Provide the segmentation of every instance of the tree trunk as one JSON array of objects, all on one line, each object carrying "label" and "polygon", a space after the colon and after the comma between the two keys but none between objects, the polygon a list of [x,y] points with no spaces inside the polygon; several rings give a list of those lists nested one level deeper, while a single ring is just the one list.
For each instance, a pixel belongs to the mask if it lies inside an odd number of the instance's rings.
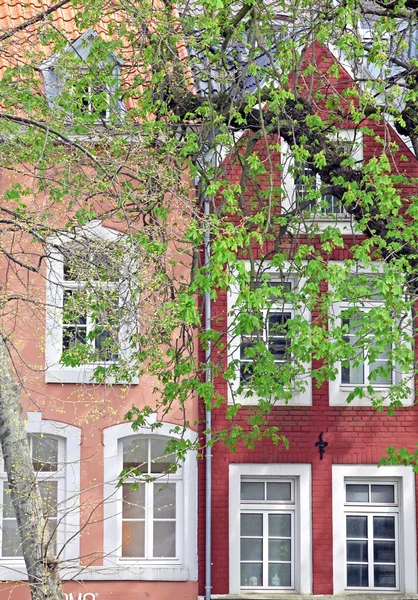
[{"label": "tree trunk", "polygon": [[26,432],[24,414],[20,399],[20,387],[14,378],[7,349],[3,339],[0,335],[0,441],[3,453],[4,467],[7,474],[12,501],[20,534],[22,551],[26,565],[32,600],[63,600],[63,594],[58,569],[58,564],[48,540],[48,524],[43,512],[43,506],[35,472],[33,468],[30,450]]}]

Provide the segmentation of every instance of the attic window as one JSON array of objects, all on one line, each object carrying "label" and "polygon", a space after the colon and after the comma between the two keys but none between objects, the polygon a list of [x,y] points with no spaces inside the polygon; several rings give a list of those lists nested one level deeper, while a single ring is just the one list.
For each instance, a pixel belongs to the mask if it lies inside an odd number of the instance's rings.
[{"label": "attic window", "polygon": [[112,52],[106,53],[105,43],[95,31],[89,30],[72,42],[60,53],[51,57],[40,66],[44,79],[46,96],[51,108],[56,108],[62,112],[62,118],[72,124],[78,117],[87,123],[98,124],[108,121],[112,115],[121,115],[123,105],[119,98],[119,84],[121,60]]}]

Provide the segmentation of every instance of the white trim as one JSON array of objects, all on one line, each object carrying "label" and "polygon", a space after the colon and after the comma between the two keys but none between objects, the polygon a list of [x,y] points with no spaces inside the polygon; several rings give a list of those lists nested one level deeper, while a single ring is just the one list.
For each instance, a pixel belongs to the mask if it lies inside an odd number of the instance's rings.
[{"label": "white trim", "polygon": [[[345,588],[345,529],[344,525],[345,505],[345,480],[349,478],[355,480],[362,480],[369,481],[374,479],[378,482],[391,481],[395,480],[399,482],[400,513],[399,518],[399,540],[400,590],[396,593],[417,593],[416,534],[415,476],[412,467],[400,466],[352,465],[332,465],[333,536],[334,594],[362,593],[392,593],[385,589],[379,592],[375,589],[369,591],[365,588],[352,590]],[[370,510],[375,509],[372,504]]]},{"label": "white trim", "polygon": [[[296,479],[295,505],[296,509],[296,521],[295,536],[296,548],[295,571],[295,592],[302,594],[312,594],[312,520],[311,499],[312,493],[311,464],[262,464],[252,463],[250,464],[229,464],[229,571],[230,575],[229,590],[230,594],[240,593],[241,588],[240,581],[240,484],[242,476],[255,476],[266,479],[275,477],[292,478]],[[258,594],[269,594],[269,588],[257,589]],[[279,594],[289,594],[289,590],[273,591]]]},{"label": "white trim", "polygon": [[[303,364],[304,372],[302,375],[297,377],[297,381],[292,383],[294,389],[292,398],[286,405],[285,401],[272,399],[272,405],[277,406],[312,406],[312,387],[311,364]],[[227,318],[228,340],[229,349],[228,354],[229,360],[240,361],[240,348],[241,336],[234,335],[234,323],[236,316],[234,313],[234,308],[238,298],[239,292],[238,285],[235,283],[230,286],[227,295],[227,300],[228,314]],[[256,405],[259,401],[259,397],[255,395],[248,397],[243,394],[238,395],[237,390],[240,384],[240,375],[237,371],[235,380],[229,382],[228,389],[228,403],[233,405],[234,401],[244,405]],[[302,287],[304,283],[304,278],[298,278],[290,269],[289,264],[289,272],[286,273],[286,281],[292,282],[292,290],[296,288],[300,284]],[[262,271],[273,277],[279,275],[278,270],[273,267],[269,267],[267,262]],[[295,308],[285,302],[284,306],[280,304],[280,311],[296,313]],[[301,311],[305,319],[310,322],[311,316],[310,312],[306,307],[298,311],[298,315]],[[250,268],[250,262],[244,259],[243,263],[248,272]],[[302,388],[297,384],[302,382]],[[270,311],[274,312],[274,305]]]},{"label": "white trim", "polygon": [[[116,485],[121,468],[118,450],[119,442],[125,438],[139,436],[155,437],[160,436],[179,439],[181,434],[173,431],[176,426],[169,423],[160,423],[158,427],[154,429],[149,426],[144,427],[137,431],[133,430],[130,423],[123,423],[106,428],[103,433],[104,445],[104,471],[105,475],[104,490],[104,553],[103,568],[107,573],[116,572],[118,579],[131,579],[162,581],[170,580],[177,581],[197,580],[197,465],[195,452],[188,452],[182,468],[183,484],[183,498],[181,514],[179,514],[179,553],[177,559],[120,559],[118,545],[121,516],[117,509],[118,503],[118,492]],[[197,433],[187,428],[184,434],[185,439],[194,442],[197,438]],[[148,419],[149,423],[154,419]],[[93,574],[92,579],[97,577]]]},{"label": "white trim", "polygon": [[[64,270],[63,256],[58,247],[78,240],[81,234],[84,238],[106,241],[112,243],[123,239],[123,234],[103,226],[99,220],[93,220],[83,227],[75,228],[74,233],[64,232],[60,235],[56,235],[48,239],[49,248],[47,261],[46,288],[46,308],[45,361],[45,382],[50,383],[73,383],[77,384],[94,383],[94,371],[101,363],[81,365],[76,367],[67,367],[60,364],[63,334],[62,316],[64,275]],[[132,354],[132,350],[127,343],[123,346],[123,340],[128,340],[136,323],[122,323],[120,329],[119,336],[122,341],[120,352],[124,360],[128,360]],[[119,300],[126,302],[126,285],[121,285]],[[134,377],[128,382],[117,381],[118,384],[136,384],[140,381],[138,377]],[[107,382],[115,385],[111,378]],[[74,287],[71,281],[68,287]],[[106,362],[101,365],[106,367]]]},{"label": "white trim", "polygon": [[[65,579],[67,571],[71,571],[75,569],[79,571],[80,549],[80,459],[81,428],[57,421],[43,420],[41,412],[27,412],[26,432],[53,436],[65,443],[63,476],[59,479],[64,483],[62,504],[59,508],[59,512],[64,515],[59,519],[65,546],[60,556],[61,566],[59,575]],[[0,558],[0,580],[18,581],[27,579],[27,573],[23,557],[15,558]],[[70,540],[66,544],[65,539]]]}]

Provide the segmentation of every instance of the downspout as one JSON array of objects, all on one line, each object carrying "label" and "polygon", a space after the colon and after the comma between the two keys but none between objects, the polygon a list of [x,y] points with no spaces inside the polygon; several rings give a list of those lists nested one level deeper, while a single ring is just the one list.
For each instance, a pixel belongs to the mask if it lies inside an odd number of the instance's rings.
[{"label": "downspout", "polygon": [[[205,503],[206,510],[205,545],[205,600],[210,600],[211,596],[211,522],[212,496],[212,449],[211,444],[212,436],[211,432],[212,424],[212,413],[211,406],[206,406],[206,412],[205,427],[207,432],[205,438],[206,446],[205,450],[206,474],[206,483],[205,490],[206,494]],[[204,204],[205,227],[204,246],[204,262],[206,270],[206,277],[210,277],[210,227],[209,223],[210,209],[210,198],[205,195]],[[204,293],[205,317],[205,332],[211,330],[211,306],[210,289]],[[205,378],[206,382],[211,383],[212,378],[210,362],[211,360],[211,342],[207,340],[207,346],[205,352],[205,359],[206,367]]]}]

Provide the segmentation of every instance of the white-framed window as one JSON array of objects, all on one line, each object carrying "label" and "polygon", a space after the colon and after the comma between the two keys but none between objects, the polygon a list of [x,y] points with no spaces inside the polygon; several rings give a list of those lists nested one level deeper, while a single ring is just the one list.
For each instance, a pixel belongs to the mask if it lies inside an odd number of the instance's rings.
[{"label": "white-framed window", "polygon": [[360,593],[365,591],[413,593],[417,593],[415,518],[415,476],[411,467],[377,467],[373,465],[361,465],[351,466],[333,465],[333,526],[334,560],[334,594],[349,592]]},{"label": "white-framed window", "polygon": [[317,201],[309,201],[309,192],[320,190],[321,181],[314,171],[307,166],[299,165],[297,173],[293,176],[294,196],[291,202],[301,205],[307,203],[305,210],[315,210],[315,207],[318,203],[319,218],[323,219],[330,218],[349,218],[340,200],[335,196],[331,194],[323,194],[320,203]]},{"label": "white-framed window", "polygon": [[[58,546],[62,546],[61,529],[58,524],[62,517],[59,513],[59,508],[63,505],[65,490],[65,474],[63,466],[65,459],[65,442],[63,438],[34,434],[29,434],[28,438],[32,459],[32,463],[37,476],[38,483],[44,506],[44,513],[48,520],[48,528],[44,533],[43,546],[51,546],[55,554]],[[14,509],[12,503],[9,486],[5,478],[3,469],[2,493],[2,525],[0,529],[1,545],[1,558],[23,558],[23,552]]]},{"label": "white-framed window", "polygon": [[[182,581],[197,578],[196,545],[197,477],[196,458],[193,452],[188,453],[184,462],[175,472],[171,468],[175,457],[164,453],[169,440],[178,437],[179,433],[173,433],[174,426],[166,423],[155,429],[146,426],[134,434],[128,422],[105,429],[104,433],[105,471],[105,482],[104,529],[105,551],[104,568],[111,566],[118,568],[118,578],[127,579],[165,580]],[[117,487],[118,478],[124,467],[128,475],[122,486]],[[184,436],[193,442],[198,436],[188,429]],[[129,474],[130,469],[145,475],[145,480],[133,473]]]},{"label": "white-framed window", "polygon": [[[405,406],[413,404],[413,390],[414,382],[412,374],[403,372],[400,368],[391,361],[391,353],[393,346],[390,342],[371,357],[370,350],[376,347],[375,339],[372,332],[365,331],[365,325],[373,316],[378,308],[383,306],[384,300],[376,290],[376,283],[379,272],[369,273],[360,271],[351,275],[354,281],[358,280],[358,289],[370,291],[356,301],[344,297],[340,302],[335,302],[332,307],[331,316],[334,325],[342,330],[342,342],[353,347],[352,356],[348,359],[338,363],[338,372],[335,380],[329,380],[329,391],[330,405],[346,405],[348,395],[356,388],[365,388],[371,386],[377,395],[382,397],[385,404],[390,401],[387,397],[391,387],[396,384],[403,384],[406,392],[402,402]],[[350,406],[370,406],[370,399],[368,393],[363,397],[355,398],[351,401]],[[411,334],[411,318],[401,320],[405,335]]]},{"label": "white-framed window", "polygon": [[[44,533],[44,545],[51,545],[55,553],[59,554],[62,576],[66,578],[66,568],[71,565],[70,570],[78,564],[80,554],[79,545],[80,518],[79,513],[80,473],[80,442],[81,436],[79,428],[55,421],[42,420],[42,413],[28,413],[27,430],[32,459],[44,505],[44,513],[48,518],[48,528]],[[1,458],[0,485],[0,519],[1,523],[0,534],[0,578],[8,580],[21,580],[27,577],[20,538],[4,466]]]},{"label": "white-framed window", "polygon": [[[172,473],[172,468],[175,464],[175,456],[166,454],[165,449],[170,437],[136,437],[121,439],[119,453],[122,457],[122,468],[126,471],[134,469],[136,474],[127,477],[122,486],[122,525],[121,558],[166,559],[176,559],[179,555],[179,533],[181,529],[182,499],[182,484],[183,474],[181,468]],[[147,481],[138,479],[137,472],[150,476],[153,480]]]},{"label": "white-framed window", "polygon": [[230,593],[246,593],[268,591],[272,592],[283,591],[310,594],[312,587],[311,546],[312,541],[311,524],[311,465],[291,464],[230,464],[229,481],[230,559]]},{"label": "white-framed window", "polygon": [[[115,53],[111,52],[108,57],[98,64],[93,66],[89,64],[89,55],[96,40],[99,36],[96,31],[89,29],[72,42],[60,53],[51,57],[42,63],[39,68],[42,73],[44,81],[46,96],[50,106],[57,109],[57,104],[63,111],[63,117],[67,123],[71,123],[73,118],[74,106],[72,99],[75,87],[85,78],[87,84],[80,90],[76,90],[79,101],[78,111],[96,115],[95,125],[105,124],[112,114],[123,119],[124,105],[120,98],[120,70],[123,62]],[[104,77],[109,83],[103,82]],[[98,70],[97,74],[93,69]]]},{"label": "white-framed window", "polygon": [[[281,158],[284,195],[282,203],[282,212],[292,211],[299,205],[310,200],[309,194],[321,188],[321,179],[307,166],[300,165],[298,169],[295,169],[295,162],[291,150],[286,142],[282,140],[281,149]],[[320,227],[328,227],[330,219],[343,233],[352,233],[350,217],[337,197],[325,192],[320,200],[316,199],[309,203],[306,210],[315,210],[315,214],[309,215],[308,223],[314,222]],[[363,158],[363,136],[361,132],[357,132],[353,129],[341,129],[335,139],[342,145],[345,152],[353,158],[356,165],[361,165]]]},{"label": "white-framed window", "polygon": [[[278,370],[283,365],[288,365],[293,371],[292,350],[292,341],[289,329],[289,323],[296,315],[310,322],[310,312],[306,309],[296,309],[291,301],[291,295],[302,283],[298,277],[288,273],[284,276],[273,269],[268,268],[259,281],[261,286],[265,281],[273,291],[269,307],[257,311],[256,318],[258,325],[244,333],[236,333],[241,329],[238,323],[240,314],[238,282],[232,286],[228,294],[228,320],[229,362],[233,361],[237,366],[235,379],[229,383],[228,401],[231,403],[254,404],[258,403],[258,395],[251,390],[253,376],[259,381],[263,381],[263,373],[259,373],[258,355],[266,349]],[[272,395],[265,397],[275,405],[291,404],[300,405],[308,405],[312,403],[310,365],[304,363],[293,376],[289,375],[288,381],[284,381],[282,387],[284,391],[282,399]],[[246,268],[249,269],[248,261],[244,261]]]},{"label": "white-framed window", "polygon": [[[46,283],[47,312],[46,317],[46,381],[50,383],[88,383],[94,381],[94,372],[98,366],[105,372],[113,364],[123,362],[128,366],[133,351],[131,339],[136,327],[135,302],[131,301],[128,272],[133,265],[126,268],[130,260],[135,260],[127,245],[122,261],[120,253],[123,248],[123,235],[102,226],[99,221],[92,221],[87,226],[76,231],[72,237],[66,234],[59,238],[51,238],[48,253]],[[70,357],[72,352],[80,364],[72,366],[63,362],[63,353]],[[137,383],[138,379],[134,373],[127,383]]]}]

